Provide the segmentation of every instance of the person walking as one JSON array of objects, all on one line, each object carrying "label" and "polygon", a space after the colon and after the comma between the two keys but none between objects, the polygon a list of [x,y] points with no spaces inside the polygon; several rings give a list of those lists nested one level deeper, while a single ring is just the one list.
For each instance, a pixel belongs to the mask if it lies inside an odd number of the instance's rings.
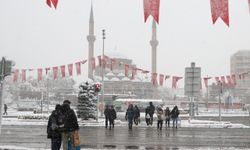
[{"label": "person walking", "polygon": [[63,150],[68,150],[69,148],[69,142],[72,147],[72,150],[76,149],[75,148],[74,136],[74,132],[77,132],[79,129],[79,127],[76,115],[73,109],[70,108],[70,102],[69,100],[65,100],[62,105],[63,113],[65,116],[64,126],[65,130],[62,137],[63,139]]},{"label": "person walking", "polygon": [[140,111],[137,105],[135,105],[134,112],[134,121],[135,125],[139,125],[137,124],[140,123]]},{"label": "person walking", "polygon": [[147,107],[145,110],[145,120],[148,127],[150,123],[150,121],[149,108]]},{"label": "person walking", "polygon": [[134,111],[133,104],[130,104],[126,112],[125,119],[128,120],[128,124],[129,130],[132,130],[133,121],[134,115]]},{"label": "person walking", "polygon": [[157,109],[157,120],[158,118],[157,125],[157,129],[158,129],[162,130],[163,118],[164,114],[163,116],[163,109],[159,106]]},{"label": "person walking", "polygon": [[170,112],[169,107],[166,107],[165,112],[165,121],[166,127],[169,127],[170,125]]},{"label": "person walking", "polygon": [[108,105],[106,105],[105,108],[104,112],[105,118],[105,128],[107,128],[108,127],[109,115],[110,110]]},{"label": "person walking", "polygon": [[149,102],[149,107],[148,105],[149,110],[150,120],[150,125],[154,124],[153,123],[153,116],[155,111],[155,107],[152,102]]},{"label": "person walking", "polygon": [[60,125],[64,124],[63,123],[63,120],[61,119],[63,114],[62,113],[62,109],[61,105],[57,104],[54,111],[52,111],[51,116],[50,114],[47,126],[47,138],[51,139],[51,150],[60,150],[61,146],[62,136],[60,130]]},{"label": "person walking", "polygon": [[[177,121],[178,121],[179,111],[177,106],[174,106],[174,108],[172,110],[170,114],[171,114],[171,117],[173,121],[173,127],[175,127],[176,126],[177,129]],[[175,125],[176,124],[176,125]]]},{"label": "person walking", "polygon": [[8,115],[7,110],[8,109],[7,104],[4,104],[4,111],[3,115]]},{"label": "person walking", "polygon": [[110,107],[109,116],[108,114],[109,120],[109,127],[110,131],[112,126],[114,129],[114,120],[117,118],[115,109],[114,108],[112,104]]}]

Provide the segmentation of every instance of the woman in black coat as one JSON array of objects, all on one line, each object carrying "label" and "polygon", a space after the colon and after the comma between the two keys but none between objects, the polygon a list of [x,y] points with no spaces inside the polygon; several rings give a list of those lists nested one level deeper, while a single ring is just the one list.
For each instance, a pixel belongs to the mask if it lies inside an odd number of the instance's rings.
[{"label": "woman in black coat", "polygon": [[179,113],[178,107],[176,105],[171,112],[170,115],[171,113],[171,117],[173,121],[173,128],[175,125],[176,123],[176,127],[177,129],[177,124]]}]

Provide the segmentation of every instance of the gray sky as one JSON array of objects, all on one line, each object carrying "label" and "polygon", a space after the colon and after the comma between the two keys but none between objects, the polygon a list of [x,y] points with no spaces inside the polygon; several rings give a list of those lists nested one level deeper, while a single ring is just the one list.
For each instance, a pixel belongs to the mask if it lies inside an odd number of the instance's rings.
[{"label": "gray sky", "polygon": [[[157,26],[159,45],[157,49],[157,72],[172,75],[184,75],[184,68],[190,65],[190,61],[195,61],[197,66],[202,67],[202,75],[216,76],[229,74],[230,70],[230,56],[237,51],[243,49],[250,49],[250,15],[247,0],[229,0],[230,24],[229,29],[220,18],[214,26],[212,23],[210,5],[210,0],[161,0],[160,13],[160,24]],[[0,56],[4,56],[16,62],[15,68],[23,69],[28,68],[50,67],[64,65],[75,62],[82,59],[87,59],[88,53],[88,44],[86,37],[88,34],[88,26],[91,2],[90,0],[59,0],[57,11],[46,6],[45,0],[1,0],[0,11]],[[106,29],[105,51],[117,51],[124,54],[132,59],[137,66],[150,71],[151,69],[151,48],[149,43],[151,36],[152,17],[148,17],[148,22],[144,23],[143,10],[143,0],[93,0],[96,42],[95,43],[95,56],[101,54],[102,46],[102,29]],[[85,76],[88,70],[83,70]],[[86,63],[83,68],[86,68]]]}]

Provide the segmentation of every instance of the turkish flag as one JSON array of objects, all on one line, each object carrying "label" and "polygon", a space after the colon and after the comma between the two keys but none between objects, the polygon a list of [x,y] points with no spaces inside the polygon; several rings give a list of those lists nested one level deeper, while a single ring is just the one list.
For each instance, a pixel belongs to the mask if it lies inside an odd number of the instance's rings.
[{"label": "turkish flag", "polygon": [[235,87],[236,84],[236,75],[234,73],[232,76],[231,74],[232,83]]},{"label": "turkish flag", "polygon": [[232,84],[232,80],[230,75],[228,75],[226,76],[229,87],[230,87],[234,84]]},{"label": "turkish flag", "polygon": [[110,66],[110,70],[113,70],[113,65],[115,65],[115,59],[111,58],[110,61],[111,61],[110,64],[111,62]]},{"label": "turkish flag", "polygon": [[62,78],[66,77],[65,76],[65,65],[61,65],[63,66],[60,66]]},{"label": "turkish flag", "polygon": [[157,73],[152,73],[152,82],[155,87],[157,84]]},{"label": "turkish flag", "polygon": [[208,80],[212,78],[210,77],[205,77],[203,78],[206,89],[208,86]]},{"label": "turkish flag", "polygon": [[101,56],[98,56],[99,66],[101,67],[102,62],[101,61]]},{"label": "turkish flag", "polygon": [[68,68],[69,76],[72,76],[73,74],[73,64],[68,64]]},{"label": "turkish flag", "polygon": [[144,8],[144,21],[145,23],[149,15],[153,15],[152,16],[157,23],[159,24],[159,12],[160,4],[160,0],[144,0],[144,4],[143,2]]},{"label": "turkish flag", "polygon": [[81,62],[76,62],[75,65],[76,65],[76,69],[77,75],[80,75],[81,73]]},{"label": "turkish flag", "polygon": [[96,66],[95,62],[95,58],[93,56],[91,59],[91,64],[92,70],[95,70],[95,66]]},{"label": "turkish flag", "polygon": [[136,70],[133,66],[132,71],[132,80],[136,79],[135,78]]},{"label": "turkish flag", "polygon": [[53,78],[54,80],[57,79],[58,75],[58,67],[53,67]]},{"label": "turkish flag", "polygon": [[109,57],[105,55],[104,54],[103,62],[104,60],[103,64],[104,62],[104,68],[105,68],[108,61],[108,59]]},{"label": "turkish flag", "polygon": [[26,69],[22,69],[22,81],[26,81]]},{"label": "turkish flag", "polygon": [[212,17],[213,24],[215,24],[215,23],[219,17],[227,24],[228,27],[229,25],[229,15],[228,0],[210,0],[211,9]]},{"label": "turkish flag", "polygon": [[177,85],[177,83],[181,78],[182,80],[182,77],[174,76],[172,78],[172,88],[176,89]]},{"label": "turkish flag", "polygon": [[42,68],[39,68],[38,71],[38,81],[41,81],[42,79]]},{"label": "turkish flag", "polygon": [[52,3],[56,10],[58,2],[58,0],[46,0],[47,5],[50,7],[51,7],[51,3]]},{"label": "turkish flag", "polygon": [[249,8],[249,14],[250,12],[250,0],[248,0]]},{"label": "turkish flag", "polygon": [[163,86],[164,76],[163,74],[160,74],[159,77],[160,86]]},{"label": "turkish flag", "polygon": [[17,82],[19,74],[19,70],[17,68],[14,72],[13,78],[13,82]]},{"label": "turkish flag", "polygon": [[226,85],[225,77],[223,76],[221,76],[221,81],[223,85]]},{"label": "turkish flag", "polygon": [[128,64],[125,64],[125,76],[128,76],[129,66]]}]

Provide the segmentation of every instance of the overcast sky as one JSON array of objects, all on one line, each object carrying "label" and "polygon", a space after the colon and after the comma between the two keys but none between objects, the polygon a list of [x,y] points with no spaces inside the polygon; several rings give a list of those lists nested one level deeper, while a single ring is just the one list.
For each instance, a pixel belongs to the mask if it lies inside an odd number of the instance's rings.
[{"label": "overcast sky", "polygon": [[[157,72],[172,75],[184,76],[184,68],[189,66],[192,61],[196,62],[196,66],[202,67],[202,75],[217,76],[228,75],[230,71],[230,56],[239,50],[244,49],[250,50],[250,15],[247,0],[229,0],[230,26],[229,28],[219,19],[215,25],[212,24],[210,5],[210,0],[161,0],[159,25],[157,25],[157,33],[159,44],[157,48]],[[57,10],[50,8],[46,5],[46,0],[1,0],[0,9],[0,56],[4,56],[16,62],[15,68],[21,69],[30,68],[36,69],[40,67],[44,68],[69,64],[88,57],[88,43],[85,37],[88,35],[89,19],[91,0],[59,0],[58,6]],[[95,45],[95,56],[101,54],[102,48],[102,29],[106,29],[105,51],[117,51],[131,58],[138,67],[151,71],[151,47],[149,43],[151,36],[152,17],[149,17],[148,21],[144,24],[143,9],[143,0],[93,0],[93,4],[96,40]],[[84,70],[84,75],[87,75],[87,70]]]}]

